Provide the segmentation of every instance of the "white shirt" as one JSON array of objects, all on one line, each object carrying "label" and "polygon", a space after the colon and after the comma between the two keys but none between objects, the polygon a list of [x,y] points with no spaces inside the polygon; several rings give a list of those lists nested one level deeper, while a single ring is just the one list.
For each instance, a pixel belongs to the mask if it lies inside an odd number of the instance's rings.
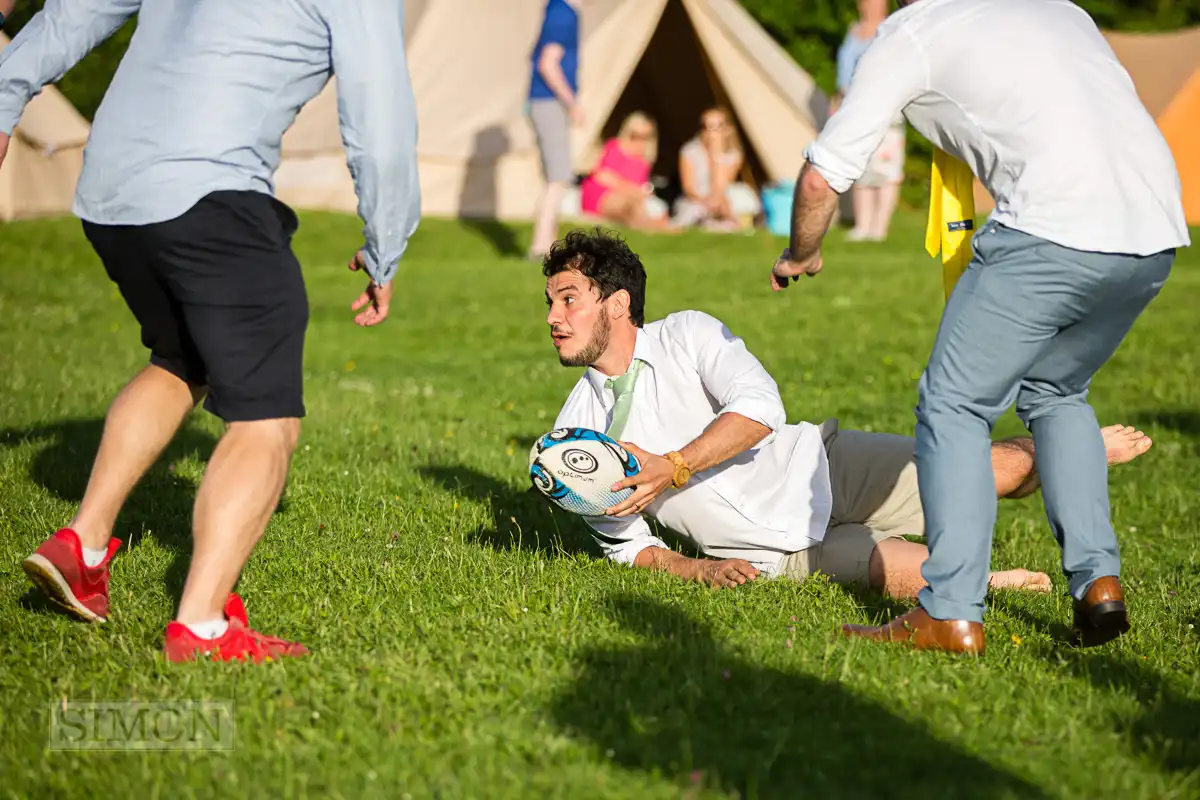
[{"label": "white shirt", "polygon": [[1067,0],[919,0],[895,13],[879,28],[877,38],[859,62],[845,101],[806,152],[807,159],[838,193],[846,191],[861,175],[898,110],[935,145],[965,161],[997,201],[992,220],[1060,245],[1086,251],[1147,255],[1191,244],[1182,207],[1180,178],[1167,143],[1136,94],[1132,81],[1087,13]]},{"label": "white shirt", "polygon": [[[827,459],[819,429],[808,422],[789,426],[777,385],[762,365],[722,322],[700,311],[683,311],[645,325],[637,334],[634,357],[645,362],[634,388],[628,420],[620,438],[657,455],[679,450],[697,438],[722,413],[736,413],[767,426],[772,432],[758,446],[717,466],[698,473],[681,490],[667,489],[645,510],[658,521],[690,540],[708,556],[746,559],[769,576],[777,572],[782,555],[808,548],[822,540],[830,519],[832,499]],[[604,384],[609,377],[590,367],[574,388],[556,420],[555,427],[583,427],[605,432],[611,422],[614,396]],[[645,547],[666,547],[641,515],[625,517],[585,517],[606,557],[629,565]]]}]

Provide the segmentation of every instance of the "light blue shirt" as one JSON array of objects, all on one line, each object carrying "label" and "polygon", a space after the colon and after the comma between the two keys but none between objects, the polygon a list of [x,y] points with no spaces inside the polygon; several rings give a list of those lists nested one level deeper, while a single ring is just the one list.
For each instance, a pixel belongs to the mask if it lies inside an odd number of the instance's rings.
[{"label": "light blue shirt", "polygon": [[247,190],[273,194],[273,176],[281,159],[281,139],[303,105],[319,93],[333,74],[337,74],[339,120],[364,226],[366,270],[378,284],[390,281],[420,218],[420,197],[416,151],[417,117],[404,49],[404,0],[50,0],[0,54],[0,131],[11,134],[29,100],[138,13],[137,29],[94,119],[75,196],[74,213],[92,223],[141,225],[176,219],[213,190]]},{"label": "light blue shirt", "polygon": [[855,32],[858,27],[856,23],[848,32],[837,52],[836,64],[837,70],[837,88],[844,95],[848,90],[858,63],[875,38],[863,39],[856,36]]}]

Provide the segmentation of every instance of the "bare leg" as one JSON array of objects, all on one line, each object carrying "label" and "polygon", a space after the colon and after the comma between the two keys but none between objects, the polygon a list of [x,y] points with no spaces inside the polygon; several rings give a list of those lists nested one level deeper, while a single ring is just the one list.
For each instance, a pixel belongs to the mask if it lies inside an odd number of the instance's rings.
[{"label": "bare leg", "polygon": [[855,184],[852,189],[852,201],[854,217],[854,226],[848,237],[857,241],[867,238],[873,230],[875,225],[875,188]]},{"label": "bare leg", "polygon": [[292,418],[232,423],[216,448],[199,491],[195,507],[193,554],[177,617],[184,624],[223,619],[224,604],[251,552],[261,537],[281,495],[300,428],[300,420]]},{"label": "bare leg", "polygon": [[640,192],[613,190],[604,194],[599,201],[598,210],[605,217],[628,227],[641,230],[676,230],[668,217],[650,217],[645,210],[645,195]]},{"label": "bare leg", "polygon": [[[1019,437],[995,443],[992,448],[992,460],[998,497],[1012,499],[1024,497],[1037,490],[1038,486],[1033,440],[1028,437]],[[1113,425],[1101,429],[1109,466],[1126,463],[1148,451],[1152,445],[1152,440],[1142,432],[1131,426]]]},{"label": "bare leg", "polygon": [[997,497],[1013,499],[1027,496],[1037,490],[1038,483],[1034,455],[1034,448],[1032,439],[1028,437],[1019,437],[993,443],[991,452]]},{"label": "bare leg", "polygon": [[550,248],[558,237],[558,218],[561,205],[567,189],[567,184],[560,181],[547,183],[538,204],[530,250],[531,254],[540,255],[545,254]]},{"label": "bare leg", "polygon": [[876,207],[873,227],[869,232],[872,237],[880,241],[886,240],[891,220],[897,206],[900,194],[900,183],[890,183],[877,188],[875,192]]},{"label": "bare leg", "polygon": [[[869,582],[872,589],[900,599],[916,599],[918,592],[927,585],[921,574],[921,566],[928,557],[927,546],[900,539],[887,539],[877,544],[872,552],[869,564]],[[990,573],[989,588],[1014,588],[1045,592],[1051,589],[1050,577],[1044,573],[1021,569],[994,571]]]},{"label": "bare leg", "polygon": [[[925,583],[921,575],[921,566],[928,554],[928,549],[923,545],[900,539],[888,539],[875,546],[869,564],[869,581],[872,588],[898,598],[914,599]],[[1019,437],[994,443],[992,449],[992,460],[998,498],[1022,498],[1037,490],[1038,484],[1032,438]],[[1130,426],[1114,425],[1101,429],[1109,464],[1127,463],[1148,450],[1153,443],[1144,433]],[[990,573],[989,585],[992,589],[1005,588],[1022,588],[1048,592],[1052,584],[1047,574],[1023,569],[1005,570]]]},{"label": "bare leg", "polygon": [[105,548],[111,536],[116,519],[129,494],[171,441],[186,417],[204,395],[205,388],[192,386],[164,369],[150,364],[137,374],[118,395],[109,409],[102,437],[85,494],[75,517],[70,526],[79,536],[83,547],[97,550]]}]

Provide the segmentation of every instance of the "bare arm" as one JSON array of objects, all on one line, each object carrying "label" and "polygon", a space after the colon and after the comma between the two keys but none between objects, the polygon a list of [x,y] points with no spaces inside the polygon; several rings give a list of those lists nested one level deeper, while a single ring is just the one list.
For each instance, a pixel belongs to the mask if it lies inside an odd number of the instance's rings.
[{"label": "bare arm", "polygon": [[831,223],[837,204],[837,196],[824,177],[807,162],[802,169],[795,188],[789,247],[785,249],[774,265],[770,275],[771,288],[774,292],[786,289],[790,280],[801,275],[813,276],[821,271],[823,264],[820,248],[821,242]]},{"label": "bare arm", "polygon": [[[754,447],[785,424],[786,414],[775,382],[742,341],[718,320],[702,312],[688,311],[673,315],[673,331],[685,345],[707,392],[720,404],[721,412],[695,440],[685,445],[678,451],[693,474],[706,470]],[[640,512],[672,484],[675,474],[675,464],[663,455],[649,453],[635,444],[621,442],[637,458],[641,468],[639,473],[614,484],[613,491],[636,486],[635,494],[605,512],[616,517]]]},{"label": "bare arm", "polygon": [[576,99],[560,63],[564,55],[564,49],[561,44],[551,43],[543,48],[538,60],[538,69],[539,73],[556,97],[569,109],[574,107]]},{"label": "bare arm", "polygon": [[713,174],[714,178],[712,194],[719,197],[723,196],[727,188],[735,181],[742,164],[742,159],[740,154],[737,159],[727,164],[714,163],[713,168]]},{"label": "bare arm", "polygon": [[[735,412],[724,412],[711,422],[698,437],[678,451],[693,474],[717,465],[754,447],[771,433],[771,428]],[[643,489],[605,512],[611,516],[620,517],[638,513],[665,489],[672,485],[675,472],[674,462],[662,455],[650,453],[630,442],[621,442],[636,458],[641,468],[637,475],[625,479],[614,485],[614,492],[631,486]]]},{"label": "bare arm", "polygon": [[771,433],[771,428],[735,412],[728,412],[720,415],[709,425],[701,435],[679,451],[692,472],[699,472],[717,465],[746,451],[760,443]]},{"label": "bare arm", "polygon": [[795,190],[790,245],[771,270],[771,285],[774,292],[787,287],[789,279],[803,274],[814,275],[822,268],[820,246],[837,204],[837,194],[848,191],[864,172],[870,157],[878,148],[888,128],[899,113],[925,90],[928,67],[923,50],[905,31],[898,29],[887,35],[882,33],[862,57],[854,71],[854,78],[836,112],[831,116],[818,137],[805,150],[806,162],[800,173]]},{"label": "bare arm", "polygon": [[699,202],[703,202],[706,198],[702,196],[696,186],[695,168],[691,160],[681,152],[679,159],[679,164],[681,187],[685,195],[690,199]]},{"label": "bare arm", "polygon": [[791,234],[789,247],[793,262],[804,262],[817,254],[824,236],[828,229],[837,205],[837,194],[822,175],[809,165],[805,163],[795,187]]},{"label": "bare arm", "polygon": [[600,167],[592,175],[593,179],[607,188],[614,189],[624,189],[628,191],[641,191],[643,187],[624,178],[612,170],[605,167]]},{"label": "bare arm", "polygon": [[740,559],[717,560],[691,558],[662,547],[652,546],[640,551],[633,562],[634,567],[664,571],[687,580],[693,580],[719,588],[732,587],[756,579],[760,571],[748,562]]}]

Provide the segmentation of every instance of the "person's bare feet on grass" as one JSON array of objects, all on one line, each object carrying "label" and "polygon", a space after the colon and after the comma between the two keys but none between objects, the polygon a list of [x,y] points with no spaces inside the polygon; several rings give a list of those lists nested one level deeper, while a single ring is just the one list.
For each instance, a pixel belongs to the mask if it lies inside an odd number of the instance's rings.
[{"label": "person's bare feet on grass", "polygon": [[1127,463],[1148,451],[1152,445],[1152,440],[1143,432],[1133,427],[1118,424],[1102,428],[1101,432],[1106,450],[1108,465],[1113,465]]},{"label": "person's bare feet on grass", "polygon": [[1025,569],[1014,569],[1003,571],[995,571],[990,574],[988,586],[992,589],[1017,589],[1041,592],[1049,592],[1052,586],[1050,577],[1046,573],[1040,572],[1035,572]]}]

